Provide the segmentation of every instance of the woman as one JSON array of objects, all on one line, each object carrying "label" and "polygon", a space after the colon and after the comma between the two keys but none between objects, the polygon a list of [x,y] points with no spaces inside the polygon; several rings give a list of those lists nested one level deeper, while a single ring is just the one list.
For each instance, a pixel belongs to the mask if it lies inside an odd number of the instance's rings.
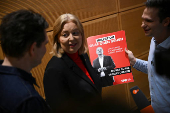
[{"label": "woman", "polygon": [[82,25],[78,18],[71,14],[62,14],[56,21],[53,28],[53,38],[54,52],[53,50],[54,55],[47,65],[45,72],[44,79],[44,88],[47,104],[48,102],[54,112],[68,112],[75,112],[75,111],[91,109],[91,107],[95,105],[101,101],[101,88],[102,90],[100,79],[96,74],[90,63],[87,53],[87,43],[84,34],[83,26]]}]

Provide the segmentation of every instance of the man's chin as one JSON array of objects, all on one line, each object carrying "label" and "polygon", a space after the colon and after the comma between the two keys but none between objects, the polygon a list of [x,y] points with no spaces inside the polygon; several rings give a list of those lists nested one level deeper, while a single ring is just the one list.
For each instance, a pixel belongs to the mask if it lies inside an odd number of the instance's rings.
[{"label": "man's chin", "polygon": [[147,33],[145,33],[145,36],[150,37],[152,37],[152,35]]}]

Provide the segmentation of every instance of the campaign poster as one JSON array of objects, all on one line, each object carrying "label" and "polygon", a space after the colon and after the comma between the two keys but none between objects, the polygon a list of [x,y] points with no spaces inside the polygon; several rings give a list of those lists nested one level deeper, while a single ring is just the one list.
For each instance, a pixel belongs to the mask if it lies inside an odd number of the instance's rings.
[{"label": "campaign poster", "polygon": [[125,48],[127,48],[126,38],[125,33],[125,31],[121,30],[123,31],[119,31],[111,33],[94,36],[88,37],[87,40],[89,51],[89,52],[91,63],[93,67],[96,71],[98,73],[97,76],[100,76],[102,83],[102,87],[103,87],[120,84],[125,83],[134,82],[134,81],[131,69],[130,62],[126,53],[125,52]]}]

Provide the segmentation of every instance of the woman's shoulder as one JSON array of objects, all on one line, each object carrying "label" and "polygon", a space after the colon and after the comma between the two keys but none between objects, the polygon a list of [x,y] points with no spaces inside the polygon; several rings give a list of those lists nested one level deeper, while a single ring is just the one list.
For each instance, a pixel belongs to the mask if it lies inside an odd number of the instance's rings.
[{"label": "woman's shoulder", "polygon": [[49,68],[55,68],[62,67],[63,64],[64,66],[64,61],[62,59],[55,56],[53,56],[48,63],[46,67],[46,69]]}]

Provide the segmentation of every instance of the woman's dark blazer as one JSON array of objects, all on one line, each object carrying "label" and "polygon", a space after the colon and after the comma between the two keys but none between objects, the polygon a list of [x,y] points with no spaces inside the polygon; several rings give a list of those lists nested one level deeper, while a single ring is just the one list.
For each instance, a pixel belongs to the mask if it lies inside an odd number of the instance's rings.
[{"label": "woman's dark blazer", "polygon": [[94,82],[94,85],[92,82],[87,76],[76,64],[73,60],[65,54],[60,58],[53,56],[52,58],[47,65],[45,71],[43,83],[44,83],[44,89],[47,103],[49,104],[54,111],[62,110],[70,108],[70,106],[76,105],[80,106],[79,107],[83,105],[84,106],[93,104],[98,101],[101,101],[101,92],[102,88],[100,78],[96,73],[91,64],[89,60],[89,58],[87,54],[80,55],[80,57]]}]

